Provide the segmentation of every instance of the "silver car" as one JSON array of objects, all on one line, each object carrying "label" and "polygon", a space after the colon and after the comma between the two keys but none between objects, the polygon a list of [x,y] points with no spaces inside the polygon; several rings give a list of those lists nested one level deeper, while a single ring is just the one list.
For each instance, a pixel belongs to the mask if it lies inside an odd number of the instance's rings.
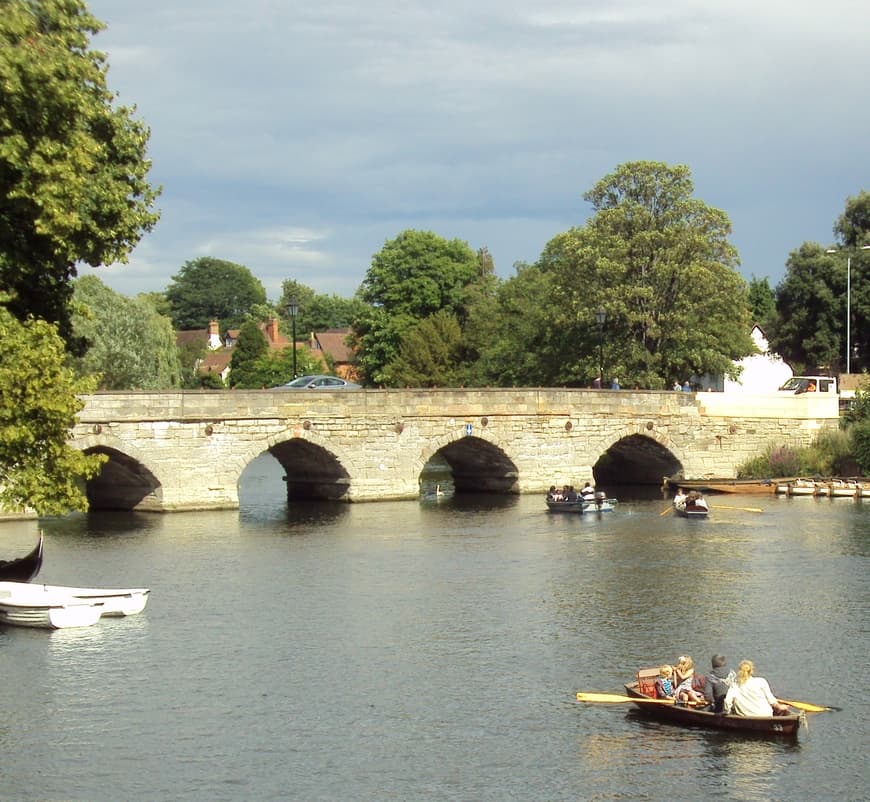
[{"label": "silver car", "polygon": [[297,378],[285,384],[279,386],[273,389],[290,390],[302,390],[306,389],[315,390],[354,390],[361,389],[361,385],[350,382],[337,376],[323,375],[305,375]]}]

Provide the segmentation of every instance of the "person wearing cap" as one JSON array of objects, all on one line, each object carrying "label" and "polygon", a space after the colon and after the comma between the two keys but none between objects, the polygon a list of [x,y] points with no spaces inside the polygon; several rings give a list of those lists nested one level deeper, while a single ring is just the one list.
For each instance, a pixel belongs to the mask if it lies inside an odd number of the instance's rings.
[{"label": "person wearing cap", "polygon": [[728,669],[726,658],[718,654],[713,654],[711,661],[711,671],[707,674],[704,695],[713,712],[718,713],[723,712],[725,697],[729,688],[735,677],[734,672]]}]

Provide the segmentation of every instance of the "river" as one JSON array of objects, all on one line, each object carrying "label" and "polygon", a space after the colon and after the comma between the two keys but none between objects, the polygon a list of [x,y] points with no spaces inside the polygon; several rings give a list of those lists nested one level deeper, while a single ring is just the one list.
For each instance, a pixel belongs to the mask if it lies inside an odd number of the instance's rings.
[{"label": "river", "polygon": [[[852,800],[867,799],[868,691],[862,684],[868,656],[870,503],[750,496],[715,496],[709,521],[675,519],[660,498],[622,498],[615,511],[598,516],[549,515],[540,497],[479,497],[349,505],[285,504],[280,475],[250,469],[243,479],[240,511],[167,514],[97,514],[39,521],[46,534],[46,561],[39,579],[56,584],[151,587],[151,599],[143,614],[76,630],[0,629],[0,656],[6,712],[0,725],[0,799],[53,801],[184,800],[572,800]],[[703,669],[714,651],[726,654],[731,665],[748,656],[781,696],[845,709],[811,715],[796,741],[761,740],[720,733],[688,730],[644,720],[623,705],[581,705],[574,698],[576,690],[618,692],[636,670],[691,653]],[[0,523],[3,557],[19,556],[33,546],[36,522]]]}]

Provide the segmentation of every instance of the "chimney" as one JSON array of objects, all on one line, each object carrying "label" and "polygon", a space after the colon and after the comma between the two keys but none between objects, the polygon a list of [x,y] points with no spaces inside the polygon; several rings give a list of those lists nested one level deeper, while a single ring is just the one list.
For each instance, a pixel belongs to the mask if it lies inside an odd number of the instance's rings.
[{"label": "chimney", "polygon": [[218,321],[213,319],[209,322],[208,329],[208,349],[215,350],[222,346],[222,344],[219,333],[219,325]]},{"label": "chimney", "polygon": [[273,317],[269,319],[267,326],[267,335],[272,344],[277,343],[279,335],[278,319]]}]

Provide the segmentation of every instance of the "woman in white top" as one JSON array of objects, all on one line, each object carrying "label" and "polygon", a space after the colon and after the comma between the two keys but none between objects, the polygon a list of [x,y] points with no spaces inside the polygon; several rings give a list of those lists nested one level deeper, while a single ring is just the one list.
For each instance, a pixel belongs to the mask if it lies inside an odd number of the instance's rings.
[{"label": "woman in white top", "polygon": [[750,660],[742,660],[738,667],[736,679],[729,688],[724,701],[724,712],[745,716],[769,717],[775,715],[788,715],[790,711],[789,707],[779,702],[773,694],[767,681],[763,678],[753,676],[754,666]]}]

